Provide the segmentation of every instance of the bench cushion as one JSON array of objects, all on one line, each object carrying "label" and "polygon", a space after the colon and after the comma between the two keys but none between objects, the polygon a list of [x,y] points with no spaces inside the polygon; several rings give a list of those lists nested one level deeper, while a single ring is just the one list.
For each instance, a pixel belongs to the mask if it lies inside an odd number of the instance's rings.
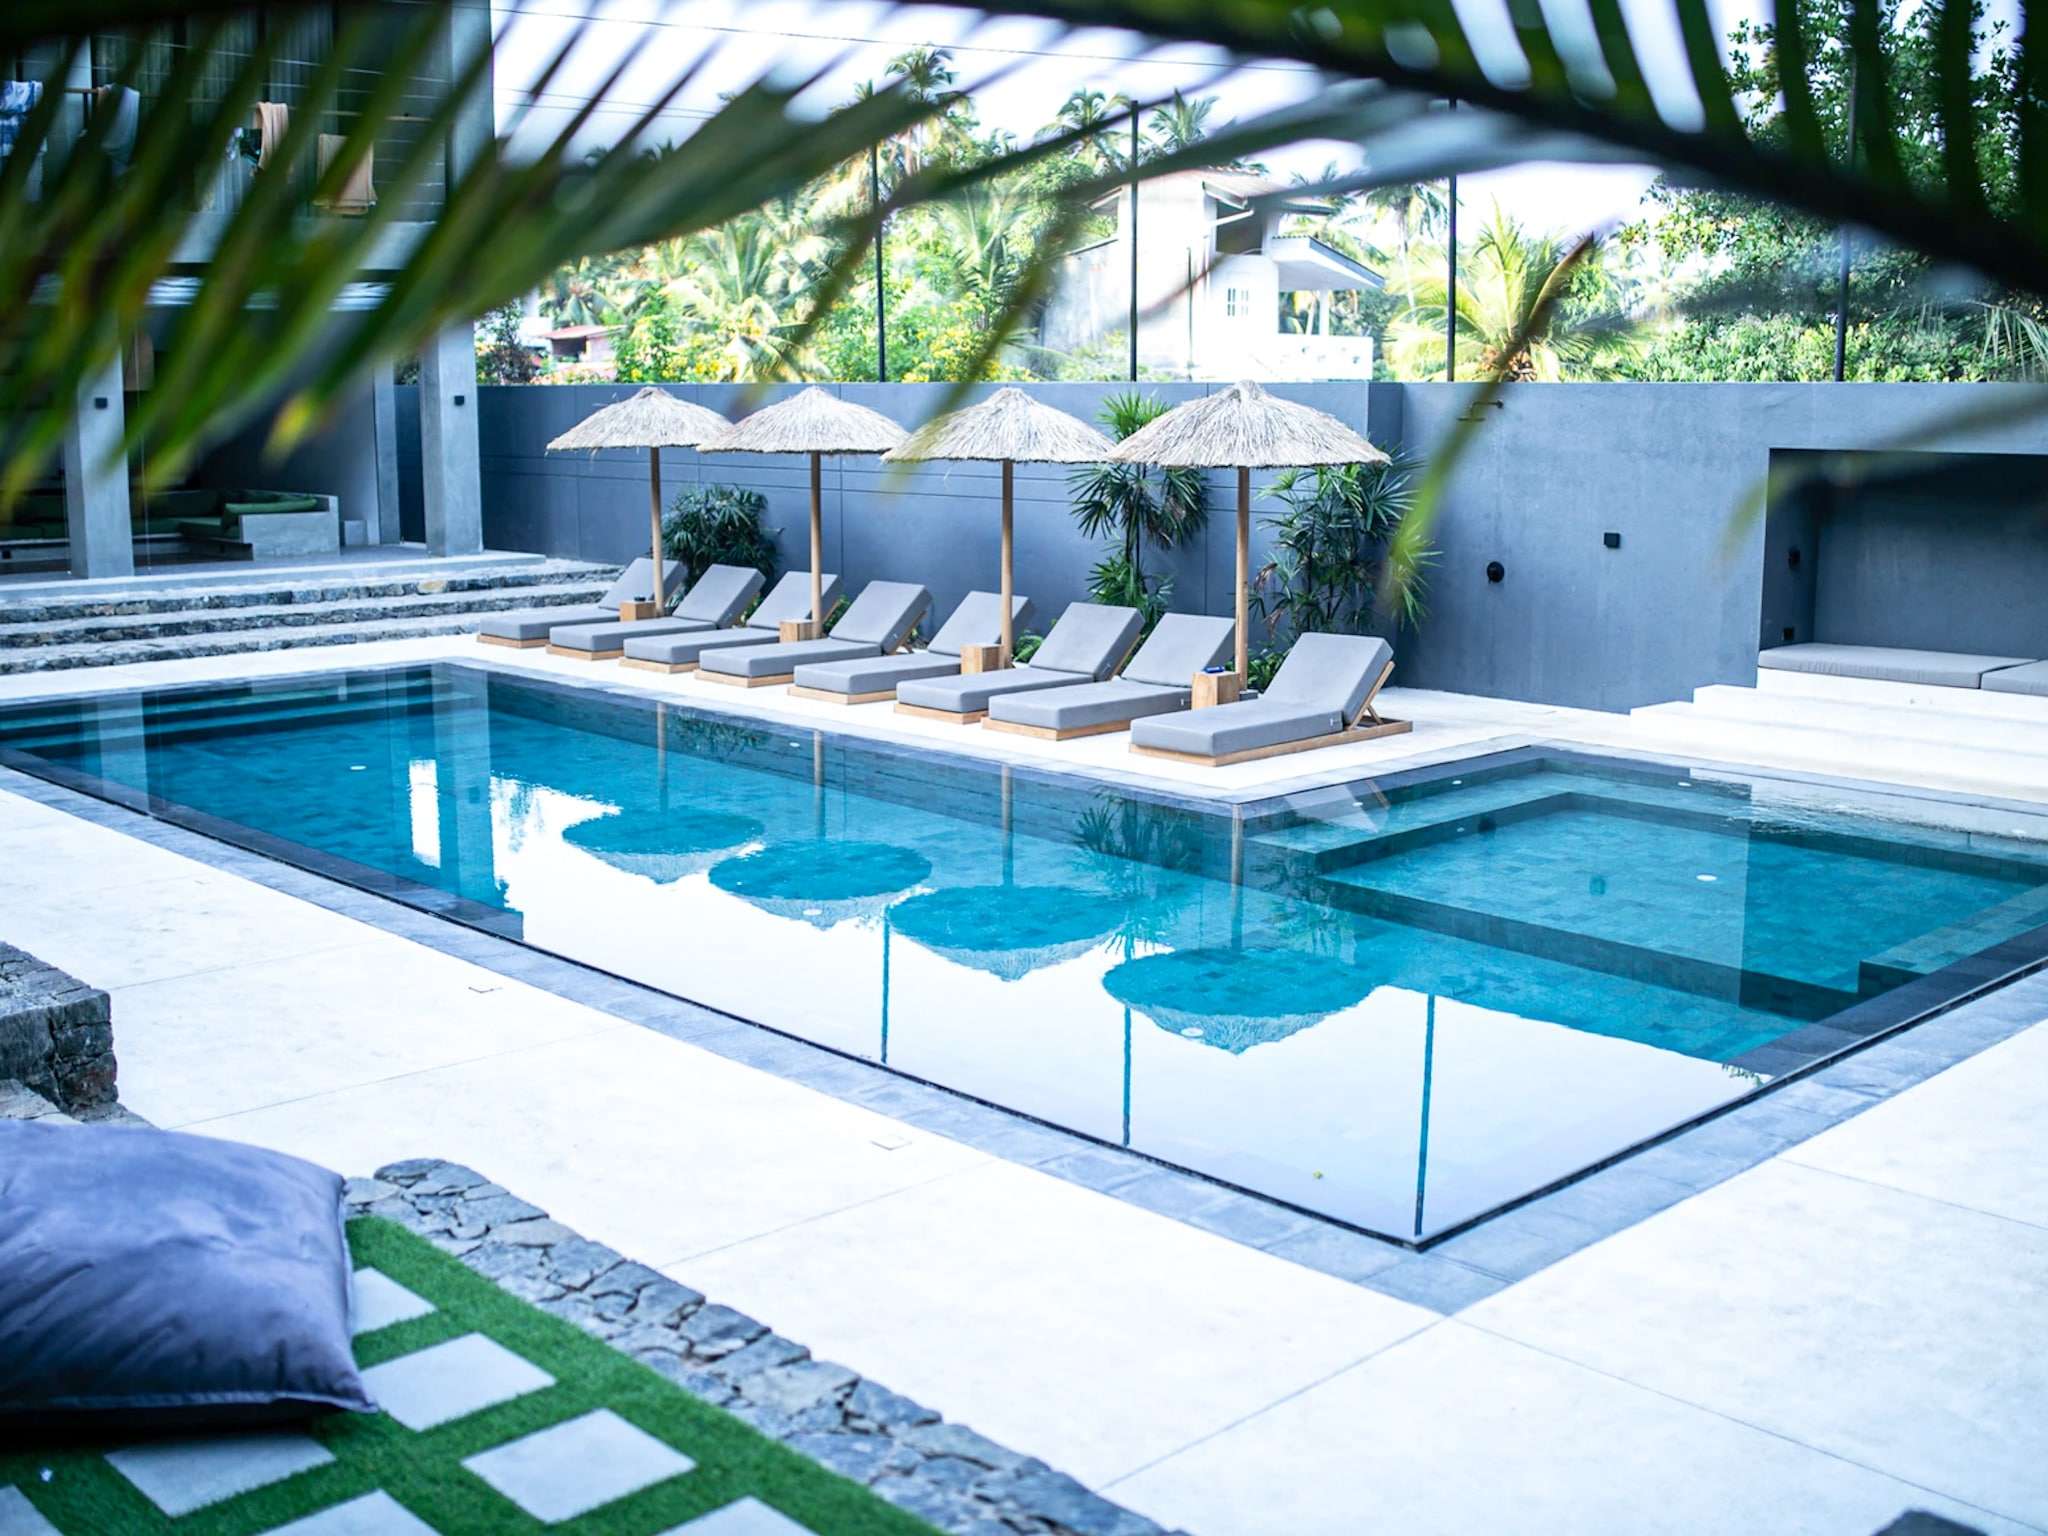
[{"label": "bench cushion", "polygon": [[[746,622],[749,627],[768,630],[772,633],[778,629],[781,622],[810,619],[810,576],[807,570],[787,572],[767,594]],[[819,618],[829,615],[837,601],[841,587],[840,576],[829,572],[822,575],[822,602],[824,611]]]},{"label": "bench cushion", "polygon": [[1123,677],[1139,682],[1178,687],[1186,692],[1193,675],[1221,662],[1231,648],[1235,625],[1230,619],[1188,614],[1166,614],[1123,669]]},{"label": "bench cushion", "polygon": [[[966,645],[999,644],[1001,637],[1001,602],[999,594],[975,590],[969,593],[932,638],[928,649],[936,655],[958,657]],[[1030,618],[1033,606],[1029,598],[1012,594],[1012,631],[1020,631]]]},{"label": "bench cushion", "polygon": [[695,621],[702,627],[718,628],[730,626],[766,584],[761,571],[748,567],[714,564],[705,570],[674,610],[674,618]]},{"label": "bench cushion", "polygon": [[1126,723],[1137,718],[1187,708],[1191,688],[1139,683],[1122,677],[1104,681],[996,697],[988,706],[991,719],[1056,730],[1072,730]]},{"label": "bench cushion", "polygon": [[897,702],[957,714],[968,714],[988,709],[991,699],[1004,694],[1074,685],[1076,677],[1069,673],[1047,670],[1032,664],[973,674],[947,676],[902,683],[897,689]]},{"label": "bench cushion", "polygon": [[1282,701],[1302,708],[1338,712],[1346,723],[1357,717],[1370,695],[1373,686],[1393,656],[1390,645],[1380,637],[1309,632],[1297,636],[1263,697],[1266,701]]},{"label": "bench cushion", "polygon": [[958,675],[959,657],[933,650],[899,655],[862,657],[810,663],[796,667],[793,680],[796,686],[848,696],[890,691],[907,681]]},{"label": "bench cushion", "polygon": [[1123,661],[1142,628],[1142,617],[1134,607],[1077,602],[1069,605],[1031,659],[1032,668],[1070,674],[1080,678],[1100,680],[1112,674]]},{"label": "bench cushion", "polygon": [[1759,668],[1903,683],[1970,688],[1980,688],[1985,674],[2022,665],[2032,659],[1898,648],[1824,643],[1806,643],[1770,648],[1759,653]]},{"label": "bench cushion", "polygon": [[625,657],[674,665],[697,664],[704,654],[734,647],[762,646],[774,643],[774,631],[742,626],[735,628],[679,634],[627,637],[622,648]]},{"label": "bench cushion", "polygon": [[594,623],[585,621],[557,625],[548,632],[549,643],[565,649],[587,652],[607,652],[620,649],[626,639],[656,635],[673,635],[707,631],[713,627],[700,621],[672,618],[628,622],[618,620],[615,613],[609,620]]},{"label": "bench cushion", "polygon": [[503,639],[527,641],[548,639],[555,628],[562,625],[594,624],[616,620],[618,610],[597,605],[565,605],[556,607],[499,612],[486,615],[479,627],[479,633]]},{"label": "bench cushion", "polygon": [[703,662],[704,670],[749,678],[778,676],[792,673],[796,667],[807,662],[821,662],[875,654],[877,648],[870,643],[827,637],[813,640],[716,650],[706,655]]},{"label": "bench cushion", "polygon": [[1298,705],[1268,697],[1138,720],[1131,729],[1134,745],[1204,756],[1215,756],[1279,745],[1343,731],[1349,717],[1334,710]]}]

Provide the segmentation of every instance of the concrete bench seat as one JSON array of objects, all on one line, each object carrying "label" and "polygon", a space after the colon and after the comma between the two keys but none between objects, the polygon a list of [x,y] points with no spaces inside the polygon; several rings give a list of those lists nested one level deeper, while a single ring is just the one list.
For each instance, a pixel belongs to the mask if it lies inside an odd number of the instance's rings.
[{"label": "concrete bench seat", "polygon": [[1987,691],[2048,697],[2048,661],[2037,661],[2023,665],[2002,668],[1985,674],[1980,687]]},{"label": "concrete bench seat", "polygon": [[1994,656],[1900,648],[1824,643],[1805,643],[1770,648],[1759,653],[1759,668],[1899,683],[1980,689],[1987,674],[2027,665],[2032,658]]}]

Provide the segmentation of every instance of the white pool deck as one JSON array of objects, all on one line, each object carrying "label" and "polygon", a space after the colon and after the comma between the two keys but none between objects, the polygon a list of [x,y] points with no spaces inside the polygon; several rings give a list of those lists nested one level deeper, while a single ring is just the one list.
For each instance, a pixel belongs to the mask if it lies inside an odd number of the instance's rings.
[{"label": "white pool deck", "polygon": [[[1915,1506],[1991,1531],[2048,1531],[2048,1022],[2036,1026],[1723,1183],[1446,1318],[816,1092],[2,790],[0,934],[113,993],[123,1101],[157,1123],[279,1147],[351,1172],[422,1153],[465,1160],[572,1223],[1016,1448],[1041,1456],[1155,1518],[1202,1533],[1509,1532],[1870,1532]],[[1417,720],[1413,736],[1213,776],[1239,794],[1317,774],[1340,779],[1532,739],[1664,751],[1641,719],[1394,691],[1387,710]],[[1120,738],[1042,745],[794,701],[515,652],[488,660],[736,709],[911,737],[939,730],[958,748],[1130,771]],[[449,656],[476,659],[474,644],[432,640],[0,679],[0,699]],[[1807,741],[1777,766],[1823,771]],[[1937,766],[1899,781],[1959,789]]]}]

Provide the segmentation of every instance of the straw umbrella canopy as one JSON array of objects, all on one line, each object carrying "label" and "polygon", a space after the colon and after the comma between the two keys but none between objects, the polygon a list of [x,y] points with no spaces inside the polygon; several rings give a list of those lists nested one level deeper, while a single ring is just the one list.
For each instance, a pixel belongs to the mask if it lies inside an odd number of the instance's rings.
[{"label": "straw umbrella canopy", "polygon": [[727,429],[732,424],[716,413],[650,385],[629,398],[604,407],[546,445],[548,451],[596,450],[642,448],[649,450],[651,551],[654,565],[654,599],[657,607],[665,608],[661,530],[660,448],[669,447],[698,447],[704,439]]},{"label": "straw umbrella canopy", "polygon": [[1014,466],[1018,462],[1076,464],[1105,462],[1114,446],[1106,436],[1079,419],[1046,405],[1016,387],[1004,387],[979,404],[936,418],[918,429],[906,442],[884,455],[884,462],[965,461],[996,462],[1001,464],[1001,634],[1003,666],[1008,666],[1014,650],[1012,603]]},{"label": "straw umbrella canopy", "polygon": [[628,812],[596,816],[567,828],[562,841],[620,870],[666,885],[707,869],[732,852],[758,840],[765,829],[760,821],[737,813],[701,807],[677,806],[654,812]]},{"label": "straw umbrella canopy", "polygon": [[1118,444],[1110,456],[1112,462],[1198,468],[1233,468],[1237,469],[1236,572],[1236,670],[1241,681],[1248,673],[1250,470],[1388,462],[1389,456],[1336,418],[1324,412],[1270,395],[1255,382],[1244,381],[1166,412]]},{"label": "straw umbrella canopy", "polygon": [[1112,997],[1146,1015],[1161,1029],[1235,1055],[1295,1035],[1364,1000],[1376,983],[1366,971],[1309,953],[1282,949],[1217,947],[1158,953],[1127,961],[1108,972],[1102,984]]},{"label": "straw umbrella canopy", "polygon": [[759,410],[698,445],[704,453],[809,454],[810,468],[811,617],[813,624],[823,625],[821,457],[825,454],[880,454],[904,442],[904,430],[885,416],[812,385],[790,398]]}]

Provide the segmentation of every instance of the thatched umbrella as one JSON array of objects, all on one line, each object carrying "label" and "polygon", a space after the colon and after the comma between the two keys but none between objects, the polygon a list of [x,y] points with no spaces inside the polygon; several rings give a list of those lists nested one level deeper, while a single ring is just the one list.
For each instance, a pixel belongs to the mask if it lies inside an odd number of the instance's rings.
[{"label": "thatched umbrella", "polygon": [[651,549],[653,560],[654,600],[658,610],[666,607],[661,530],[662,512],[659,450],[665,447],[698,447],[705,438],[723,432],[732,424],[716,413],[649,385],[629,398],[600,409],[547,445],[547,451],[645,448],[649,450]]},{"label": "thatched umbrella", "polygon": [[810,524],[812,595],[811,625],[822,626],[822,553],[821,458],[823,454],[882,453],[905,441],[904,429],[882,415],[812,385],[790,398],[759,410],[699,445],[702,452],[720,453],[737,452],[767,454],[808,453],[810,461]]},{"label": "thatched umbrella", "polygon": [[563,841],[625,872],[661,883],[673,883],[710,867],[735,850],[758,840],[765,829],[760,821],[740,814],[701,807],[681,806],[654,812],[603,814],[574,824],[563,833]]},{"label": "thatched umbrella", "polygon": [[1168,411],[1118,444],[1111,455],[1111,462],[1197,468],[1235,468],[1237,472],[1237,546],[1236,667],[1240,682],[1248,675],[1250,471],[1255,468],[1290,468],[1387,462],[1389,456],[1331,414],[1272,396],[1257,384],[1246,380]]},{"label": "thatched umbrella", "polygon": [[960,461],[998,462],[1001,466],[1001,637],[1003,666],[1008,667],[1014,648],[1012,604],[1014,467],[1017,462],[1076,464],[1104,462],[1114,446],[1106,436],[1077,418],[1042,403],[1016,387],[1004,387],[979,404],[929,421],[883,457],[885,462]]},{"label": "thatched umbrella", "polygon": [[720,861],[708,872],[712,885],[772,915],[800,920],[824,930],[848,920],[878,916],[897,899],[921,885],[931,875],[930,861],[913,849],[868,841],[825,841],[821,839],[777,843]]},{"label": "thatched umbrella", "polygon": [[1108,972],[1102,986],[1119,1001],[1147,1015],[1160,1028],[1237,1056],[1257,1045],[1282,1040],[1364,1000],[1375,989],[1373,977],[1358,968],[1298,950],[1220,947],[1157,953],[1127,961]]}]

